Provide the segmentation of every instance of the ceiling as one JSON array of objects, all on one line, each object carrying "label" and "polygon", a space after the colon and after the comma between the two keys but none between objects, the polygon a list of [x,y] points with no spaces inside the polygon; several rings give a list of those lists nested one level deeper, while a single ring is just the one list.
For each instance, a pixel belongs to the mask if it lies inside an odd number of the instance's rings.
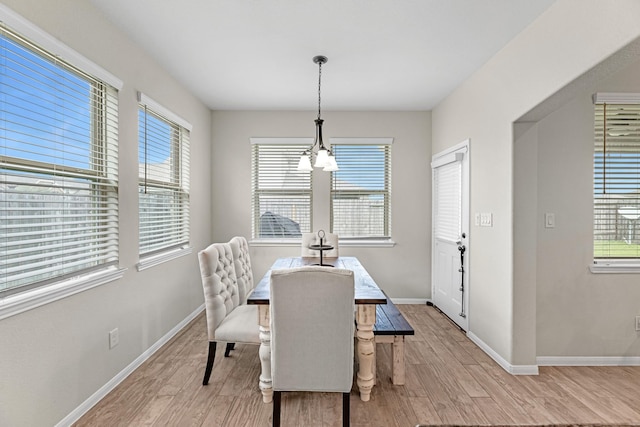
[{"label": "ceiling", "polygon": [[328,63],[322,67],[322,110],[367,110],[390,111],[430,110],[548,8],[554,0],[90,0],[104,15],[146,51],[165,69],[213,110],[315,110],[318,102],[318,67],[311,59],[318,54],[328,56]]}]

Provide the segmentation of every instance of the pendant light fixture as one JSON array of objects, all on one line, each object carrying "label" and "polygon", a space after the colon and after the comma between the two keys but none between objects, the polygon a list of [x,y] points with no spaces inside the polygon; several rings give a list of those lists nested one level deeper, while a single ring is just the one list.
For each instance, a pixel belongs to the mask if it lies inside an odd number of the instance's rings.
[{"label": "pendant light fixture", "polygon": [[335,158],[329,149],[325,147],[322,137],[322,129],[323,121],[321,118],[321,73],[322,65],[328,61],[327,57],[323,56],[315,56],[312,61],[317,64],[319,68],[318,89],[318,115],[315,121],[316,127],[316,134],[314,144],[308,149],[303,152],[300,158],[297,169],[304,171],[312,171],[311,159],[314,154],[316,156],[314,167],[322,167],[324,171],[337,171],[338,167]]}]

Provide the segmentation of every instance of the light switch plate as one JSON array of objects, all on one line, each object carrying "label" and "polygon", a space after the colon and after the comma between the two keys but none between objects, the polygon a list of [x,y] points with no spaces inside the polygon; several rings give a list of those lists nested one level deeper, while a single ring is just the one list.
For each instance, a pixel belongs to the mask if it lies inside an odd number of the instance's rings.
[{"label": "light switch plate", "polygon": [[483,227],[492,227],[493,223],[492,222],[492,213],[481,213],[480,216],[480,226]]},{"label": "light switch plate", "polygon": [[555,228],[555,214],[553,213],[545,213],[545,228]]}]

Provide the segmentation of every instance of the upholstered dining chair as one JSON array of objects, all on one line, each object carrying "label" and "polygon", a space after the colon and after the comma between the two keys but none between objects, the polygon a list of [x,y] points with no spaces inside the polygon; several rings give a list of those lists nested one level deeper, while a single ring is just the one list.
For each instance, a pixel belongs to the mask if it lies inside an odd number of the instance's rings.
[{"label": "upholstered dining chair", "polygon": [[[238,285],[239,296],[240,304],[246,304],[247,297],[249,296],[255,287],[253,277],[248,243],[245,237],[241,236],[234,236],[229,242],[231,248],[235,273]],[[225,357],[229,357],[230,351],[235,348],[235,343],[228,343],[225,352]]]},{"label": "upholstered dining chair", "polygon": [[350,270],[317,266],[307,266],[293,269],[272,270],[270,281],[271,365],[273,396],[273,426],[280,426],[281,393],[286,391],[341,392],[343,399],[343,426],[350,426],[350,393],[353,381],[354,327],[354,275]]},{"label": "upholstered dining chair", "polygon": [[[320,245],[320,238],[317,233],[302,233],[301,254],[302,257],[319,257],[319,250],[310,249],[311,245]],[[331,250],[327,250],[323,252],[323,257],[339,257],[339,252],[338,235],[333,233],[324,233],[323,244],[329,245],[334,248]]]},{"label": "upholstered dining chair", "polygon": [[199,262],[204,293],[209,345],[207,362],[202,385],[207,385],[212,371],[215,357],[216,345],[218,341],[227,343],[226,357],[235,343],[243,343],[260,345],[257,305],[240,304],[240,294],[235,271],[231,246],[229,243],[214,243],[198,253]]},{"label": "upholstered dining chair", "polygon": [[255,286],[253,276],[248,243],[245,237],[241,236],[234,236],[229,242],[231,248],[235,273],[238,285],[240,304],[245,304],[248,296],[251,294]]}]

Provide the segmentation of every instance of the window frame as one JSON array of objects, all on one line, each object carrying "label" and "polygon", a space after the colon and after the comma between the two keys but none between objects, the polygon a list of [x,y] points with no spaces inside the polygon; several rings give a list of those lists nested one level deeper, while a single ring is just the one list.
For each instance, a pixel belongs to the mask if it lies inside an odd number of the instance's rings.
[{"label": "window frame", "polygon": [[[348,138],[330,138],[331,149],[336,157],[336,160],[340,169],[335,172],[331,172],[330,183],[330,204],[329,219],[331,232],[339,234],[340,246],[376,246],[389,247],[395,244],[392,239],[392,147],[394,139],[390,137],[350,137]],[[341,162],[339,151],[339,145],[352,147],[363,146],[377,146],[380,148],[384,147],[385,155],[384,164],[385,168],[382,179],[385,187],[383,190],[373,190],[369,191],[358,190],[359,194],[384,195],[383,229],[383,235],[377,235],[343,236],[334,226],[335,221],[334,206],[335,196],[342,193],[352,193],[353,191],[336,188],[336,176],[345,171],[345,164]]]},{"label": "window frame", "polygon": [[[58,300],[94,287],[102,285],[121,278],[126,270],[119,268],[117,261],[91,270],[78,271],[70,277],[63,276],[56,279],[40,281],[41,285],[37,286],[26,285],[26,289],[0,295],[0,320]],[[12,33],[25,40],[35,53],[40,55],[39,51],[53,56],[81,74],[86,75],[111,87],[115,92],[115,101],[117,106],[117,94],[122,88],[123,82],[115,76],[69,47],[13,11],[0,3],[0,32]],[[21,167],[28,166],[29,160],[20,161],[16,159],[14,166]]]},{"label": "window frame", "polygon": [[[169,149],[171,161],[171,178],[167,180],[160,180],[138,175],[139,211],[138,223],[140,228],[142,222],[140,206],[142,191],[150,187],[159,190],[169,191],[181,200],[179,217],[184,220],[181,222],[176,222],[183,231],[178,233],[185,236],[164,246],[158,247],[142,252],[140,237],[142,232],[138,232],[139,240],[138,250],[139,260],[136,270],[141,271],[174,259],[192,253],[190,227],[190,134],[193,126],[187,121],[144,93],[138,92],[138,118],[140,122],[141,114],[150,115],[170,127],[171,133],[169,144]],[[138,135],[138,148],[142,149],[141,135]],[[146,161],[138,168],[147,166]],[[138,126],[139,132],[141,125],[139,121]]]},{"label": "window frame", "polygon": [[[597,228],[596,227],[597,215],[603,211],[598,206],[598,195],[607,194],[606,173],[606,159],[607,141],[604,126],[606,122],[607,106],[619,109],[625,106],[634,105],[633,109],[638,110],[640,106],[640,93],[597,93],[593,95],[594,111],[594,132],[593,199],[594,205],[592,229],[593,233],[593,261],[589,268],[592,273],[640,273],[640,257],[596,257],[595,248]],[[636,159],[640,158],[640,140],[635,144],[637,149]],[[640,177],[628,181],[636,184],[640,183]],[[613,191],[612,196],[625,194]],[[640,127],[640,113],[636,122]],[[614,189],[621,184],[619,178]],[[635,199],[637,203],[640,199],[640,193]],[[598,121],[598,116],[602,116],[602,120]],[[602,175],[601,180],[598,174]]]},{"label": "window frame", "polygon": [[[309,230],[301,226],[301,233],[310,232],[313,227],[314,172],[297,171],[298,160],[303,151],[309,148],[314,142],[313,138],[299,138],[291,137],[273,138],[256,137],[250,138],[251,150],[251,237],[251,244],[255,246],[300,245],[301,237],[263,237],[258,234],[260,217],[260,195],[271,193],[295,196],[308,195],[308,214]],[[287,147],[288,154],[282,153],[282,157],[291,157],[291,171],[297,174],[308,174],[308,187],[301,187],[289,189],[265,190],[259,188],[259,179],[258,172],[260,168],[259,150],[260,146]]]}]

